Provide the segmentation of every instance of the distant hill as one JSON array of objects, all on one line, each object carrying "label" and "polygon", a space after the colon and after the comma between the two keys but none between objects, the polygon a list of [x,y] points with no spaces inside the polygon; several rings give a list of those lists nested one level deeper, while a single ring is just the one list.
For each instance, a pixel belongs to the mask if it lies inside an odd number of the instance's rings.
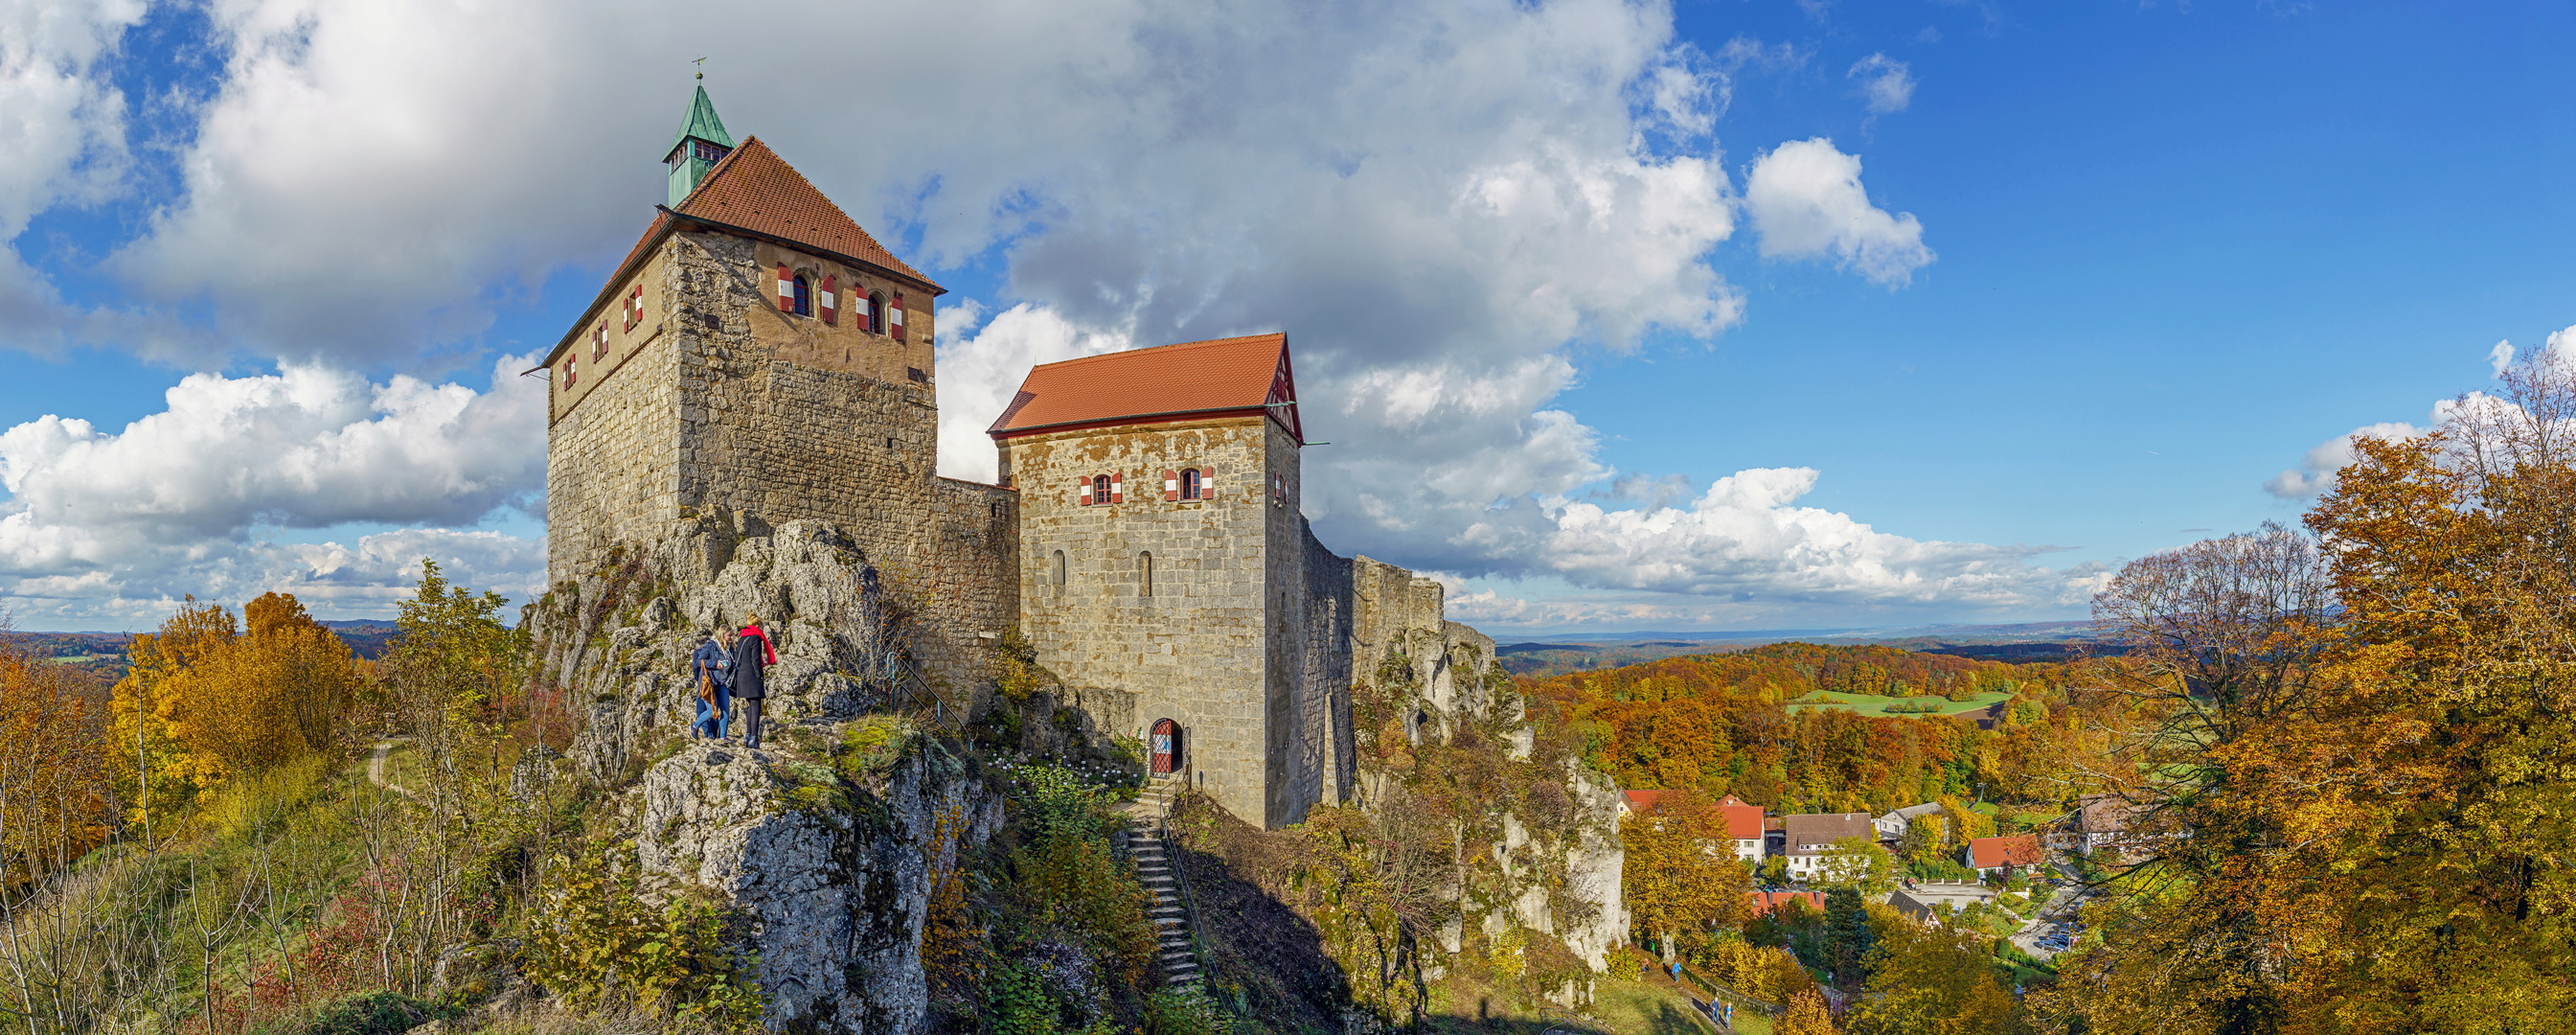
[{"label": "distant hill", "polygon": [[[127,648],[133,634],[125,632],[85,631],[81,632],[19,632],[10,635],[32,653],[61,665],[77,668],[109,685],[122,678],[129,664]],[[394,622],[379,620],[326,620],[319,622],[346,643],[358,657],[373,659],[382,655],[397,632]]]},{"label": "distant hill", "polygon": [[2090,622],[2047,622],[2043,623],[1930,625],[1866,628],[1572,634],[1497,646],[1498,661],[1510,672],[1537,677],[1637,664],[1669,657],[1737,652],[1773,643],[1800,642],[1830,645],[1883,645],[1913,651],[2015,663],[2064,662],[2080,655],[2118,652],[2096,642]]}]

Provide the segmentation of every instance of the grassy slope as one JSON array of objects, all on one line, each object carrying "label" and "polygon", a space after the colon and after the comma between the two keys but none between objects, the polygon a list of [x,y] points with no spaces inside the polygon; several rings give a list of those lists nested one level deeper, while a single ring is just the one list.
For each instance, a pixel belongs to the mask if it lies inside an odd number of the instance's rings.
[{"label": "grassy slope", "polygon": [[[1819,692],[1809,694],[1785,703],[1785,707],[1794,712],[1803,708],[1816,707],[1841,708],[1869,716],[1915,717],[1934,714],[1953,715],[1980,710],[2009,699],[2011,694],[2001,691],[1992,691],[1974,696],[1970,700],[1954,702],[1935,697],[1897,697],[1839,692]],[[1938,701],[1943,705],[1938,712],[1888,712],[1886,706],[1899,702],[1917,705],[1927,700]]]}]

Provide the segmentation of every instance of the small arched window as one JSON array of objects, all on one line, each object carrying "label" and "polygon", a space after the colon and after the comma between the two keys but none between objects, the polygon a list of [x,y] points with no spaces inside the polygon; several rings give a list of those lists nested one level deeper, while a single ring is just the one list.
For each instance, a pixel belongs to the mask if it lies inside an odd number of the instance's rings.
[{"label": "small arched window", "polygon": [[1202,500],[1202,483],[1200,472],[1193,467],[1182,471],[1180,475],[1179,497],[1182,501]]},{"label": "small arched window", "polygon": [[1067,560],[1063,550],[1053,551],[1051,579],[1054,586],[1062,586],[1066,584],[1067,578]]},{"label": "small arched window", "polygon": [[873,333],[884,333],[885,296],[881,294],[870,294],[866,300],[864,313],[861,318],[861,329]]},{"label": "small arched window", "polygon": [[1106,503],[1112,500],[1110,475],[1103,474],[1094,476],[1092,498],[1094,503]]},{"label": "small arched window", "polygon": [[1140,588],[1140,596],[1149,597],[1154,596],[1154,558],[1150,552],[1141,552],[1139,560]]},{"label": "small arched window", "polygon": [[812,315],[813,294],[811,282],[805,275],[799,274],[793,279],[793,311],[795,315],[804,316]]}]

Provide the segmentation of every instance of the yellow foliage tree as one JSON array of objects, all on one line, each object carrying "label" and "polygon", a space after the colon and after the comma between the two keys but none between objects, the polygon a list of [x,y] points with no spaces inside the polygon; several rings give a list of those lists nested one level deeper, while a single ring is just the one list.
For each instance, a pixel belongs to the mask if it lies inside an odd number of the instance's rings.
[{"label": "yellow foliage tree", "polygon": [[190,776],[197,768],[186,745],[179,739],[170,716],[170,684],[218,646],[239,636],[232,614],[218,604],[199,604],[190,596],[154,634],[138,634],[128,643],[128,672],[113,688],[111,699],[111,736],[103,749],[123,800],[132,803],[128,820],[152,839],[155,825],[192,801],[198,785]]},{"label": "yellow foliage tree", "polygon": [[312,619],[292,595],[269,593],[245,606],[246,633],[221,605],[187,603],[156,634],[136,636],[128,654],[133,664],[113,695],[115,725],[109,751],[120,774],[137,792],[138,812],[149,809],[165,816],[199,791],[235,776],[338,747],[340,734],[360,683],[347,645]]},{"label": "yellow foliage tree", "polygon": [[1751,877],[1737,860],[1720,811],[1690,795],[1670,796],[1657,807],[1629,815],[1620,822],[1625,855],[1622,873],[1633,924],[1663,941],[1668,959],[1678,951],[1677,938],[1698,939],[1718,930],[1739,927],[1746,917]]},{"label": "yellow foliage tree", "polygon": [[1772,1030],[1777,1035],[1835,1035],[1836,1028],[1821,990],[1811,986],[1793,995],[1785,1005],[1784,1011],[1774,1022]]},{"label": "yellow foliage tree", "polygon": [[1718,938],[1694,952],[1691,963],[1704,975],[1744,995],[1776,1002],[1785,1002],[1801,991],[1814,987],[1815,982],[1793,955],[1778,947],[1757,947],[1739,938]]},{"label": "yellow foliage tree", "polygon": [[1976,934],[1898,921],[1879,925],[1878,940],[1869,957],[1866,993],[1845,1019],[1846,1029],[1856,1035],[2016,1035],[2028,1028],[2016,999],[1997,977],[1993,960]]},{"label": "yellow foliage tree", "polygon": [[2506,372],[2498,395],[2463,401],[2437,433],[2404,441],[2360,440],[2336,487],[2306,519],[2313,541],[2276,528],[2133,562],[2096,607],[2135,649],[2126,660],[2160,680],[2168,719],[2141,748],[2162,778],[2145,821],[2162,839],[2101,907],[2103,946],[2071,961],[2045,1011],[2067,1027],[2102,1033],[2531,1032],[2564,1030],[2576,1000],[2576,761],[2576,535],[2575,371],[2554,348]]}]

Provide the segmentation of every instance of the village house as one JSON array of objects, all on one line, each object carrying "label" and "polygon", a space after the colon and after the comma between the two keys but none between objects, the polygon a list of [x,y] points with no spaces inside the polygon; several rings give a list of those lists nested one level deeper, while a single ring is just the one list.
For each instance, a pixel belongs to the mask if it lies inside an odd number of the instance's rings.
[{"label": "village house", "polygon": [[2081,796],[2077,809],[2069,817],[2076,842],[2084,851],[2093,852],[2108,849],[2127,849],[2135,847],[2144,840],[2140,828],[2147,809],[2123,795],[2115,793],[2098,793]]},{"label": "village house", "polygon": [[1894,849],[1900,845],[1913,818],[1942,813],[1942,806],[1937,803],[1924,803],[1895,810],[1873,821],[1878,839],[1883,846]]},{"label": "village house", "polygon": [[1759,917],[1784,907],[1809,909],[1821,914],[1825,905],[1825,893],[1812,891],[1757,891],[1747,892],[1750,916]]},{"label": "village house", "polygon": [[2043,859],[2041,846],[2035,834],[2018,834],[1978,838],[1970,841],[1963,853],[1965,863],[1982,877],[2007,876],[2019,869],[2038,865]]},{"label": "village house", "polygon": [[1802,814],[1783,817],[1784,845],[1783,853],[1789,875],[1797,879],[1811,879],[1820,873],[1823,859],[1837,841],[1853,838],[1872,839],[1875,831],[1871,815],[1864,812],[1829,814]]},{"label": "village house", "polygon": [[[1706,808],[1715,808],[1727,844],[1725,848],[1741,861],[1758,864],[1764,859],[1764,810],[1730,794]],[[1676,805],[1685,800],[1690,792],[1675,790],[1647,789],[1624,791],[1619,804],[1623,815],[1643,813],[1661,807]]]}]

